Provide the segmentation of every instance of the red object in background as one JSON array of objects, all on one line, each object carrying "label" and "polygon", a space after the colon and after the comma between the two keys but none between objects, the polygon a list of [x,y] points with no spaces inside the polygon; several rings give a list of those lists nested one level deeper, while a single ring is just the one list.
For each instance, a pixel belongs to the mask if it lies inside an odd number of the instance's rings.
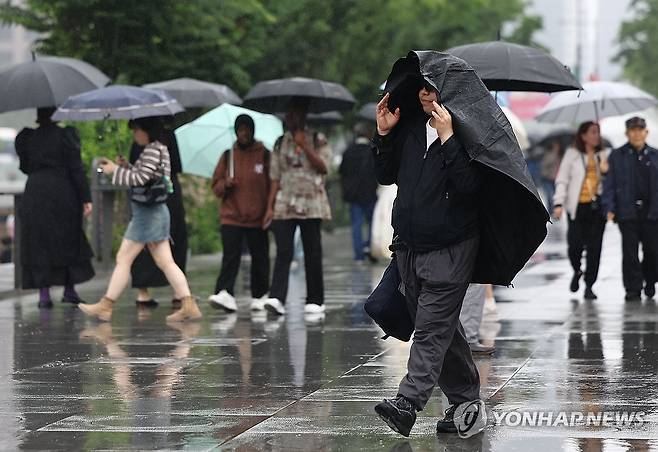
[{"label": "red object in background", "polygon": [[550,95],[545,93],[515,92],[509,94],[509,108],[523,121],[533,120],[539,112],[550,100]]}]

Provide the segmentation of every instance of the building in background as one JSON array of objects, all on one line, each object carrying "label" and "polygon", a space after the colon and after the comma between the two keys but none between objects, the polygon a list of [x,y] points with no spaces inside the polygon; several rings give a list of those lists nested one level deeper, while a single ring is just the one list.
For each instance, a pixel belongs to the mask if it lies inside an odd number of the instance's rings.
[{"label": "building in background", "polygon": [[30,59],[32,44],[37,34],[27,31],[23,26],[16,26],[0,25],[0,67],[18,63]]},{"label": "building in background", "polygon": [[[37,33],[31,32],[20,26],[0,24],[0,67],[18,63],[25,61],[30,58],[33,43],[39,35]],[[25,0],[10,0],[9,3],[16,6],[21,6],[25,4]]]},{"label": "building in background", "polygon": [[543,20],[543,29],[535,33],[535,40],[547,48],[554,56],[567,65],[579,76],[581,82],[593,80],[619,80],[622,76],[622,66],[612,61],[619,49],[617,38],[622,21],[632,18],[629,9],[632,0],[529,0],[527,10],[528,14],[539,15]]}]

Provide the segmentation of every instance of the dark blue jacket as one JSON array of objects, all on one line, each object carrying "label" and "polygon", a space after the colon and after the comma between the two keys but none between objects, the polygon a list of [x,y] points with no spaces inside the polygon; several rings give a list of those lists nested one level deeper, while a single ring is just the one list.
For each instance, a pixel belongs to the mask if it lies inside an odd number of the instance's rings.
[{"label": "dark blue jacket", "polygon": [[[604,187],[602,202],[605,212],[614,212],[616,221],[625,221],[637,219],[637,210],[635,202],[637,198],[636,191],[637,151],[628,143],[623,146],[614,150],[609,157],[609,170],[604,180]],[[648,215],[648,220],[658,220],[658,150],[646,145],[651,164],[650,173],[650,195]]]}]

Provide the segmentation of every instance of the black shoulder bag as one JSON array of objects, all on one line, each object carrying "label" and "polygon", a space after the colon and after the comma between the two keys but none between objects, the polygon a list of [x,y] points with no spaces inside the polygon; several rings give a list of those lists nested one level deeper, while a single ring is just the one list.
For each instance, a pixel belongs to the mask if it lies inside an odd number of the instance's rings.
[{"label": "black shoulder bag", "polygon": [[160,152],[160,169],[161,173],[158,177],[151,180],[143,186],[131,187],[130,192],[131,200],[134,202],[145,205],[153,205],[166,202],[169,195],[169,187],[165,173],[164,164],[162,160],[162,152],[159,148]]}]

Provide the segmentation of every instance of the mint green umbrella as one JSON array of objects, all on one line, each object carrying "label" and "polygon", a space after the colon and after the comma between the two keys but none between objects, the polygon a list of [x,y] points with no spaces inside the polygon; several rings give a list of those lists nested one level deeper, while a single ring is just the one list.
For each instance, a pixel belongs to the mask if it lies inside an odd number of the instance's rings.
[{"label": "mint green umbrella", "polygon": [[255,139],[263,142],[266,148],[271,150],[278,137],[283,134],[282,121],[273,115],[256,112],[248,109],[227,104],[223,104],[191,122],[180,127],[175,131],[184,173],[194,174],[208,178],[212,177],[215,168],[221,156],[226,150],[230,149],[236,140],[234,129],[235,119],[241,114],[247,114],[253,118],[255,125]]}]

